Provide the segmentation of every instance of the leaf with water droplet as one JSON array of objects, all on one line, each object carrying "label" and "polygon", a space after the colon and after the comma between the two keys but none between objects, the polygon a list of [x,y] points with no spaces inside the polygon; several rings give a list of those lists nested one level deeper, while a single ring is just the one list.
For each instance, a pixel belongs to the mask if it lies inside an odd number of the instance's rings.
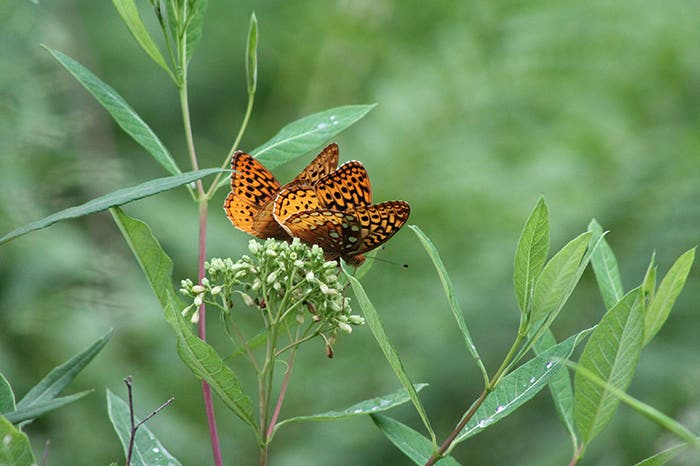
[{"label": "leaf with water droplet", "polygon": [[[293,417],[279,422],[275,427],[273,434],[283,425],[294,422],[311,421],[322,421],[342,419],[355,416],[385,411],[410,401],[410,398],[405,389],[402,388],[392,393],[360,402],[340,411],[329,411],[312,415]],[[417,393],[429,384],[413,384]]]},{"label": "leaf with water droplet", "polygon": [[[592,330],[588,329],[572,336],[566,340],[550,348],[513,371],[501,380],[495,389],[489,394],[470,420],[455,439],[454,445],[475,435],[513,412],[539,392],[563,365],[562,360],[569,358],[576,345]],[[528,382],[534,378],[534,383],[527,383],[523,386],[524,382]]]},{"label": "leaf with water droplet", "polygon": [[[150,429],[145,424],[140,426],[136,433],[132,455],[131,464],[135,466],[163,465],[178,466],[182,464],[166,450]],[[109,417],[126,453],[128,448],[131,432],[131,425],[129,408],[126,402],[116,395],[107,388],[107,404]],[[139,423],[138,418],[134,422]]]}]

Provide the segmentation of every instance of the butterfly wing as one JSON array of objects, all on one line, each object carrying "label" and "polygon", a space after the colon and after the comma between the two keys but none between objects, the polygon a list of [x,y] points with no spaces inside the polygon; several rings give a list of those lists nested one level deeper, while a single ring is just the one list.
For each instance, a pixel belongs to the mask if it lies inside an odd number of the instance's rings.
[{"label": "butterfly wing", "polygon": [[372,201],[371,184],[366,170],[360,161],[350,161],[345,163],[336,170],[321,178],[315,185],[317,196],[324,207],[332,210],[343,211],[365,206],[371,205]]},{"label": "butterfly wing", "polygon": [[224,203],[224,209],[228,218],[235,227],[245,232],[262,238],[266,238],[274,235],[265,235],[270,231],[278,230],[286,237],[285,233],[274,220],[272,213],[272,206],[275,194],[280,190],[281,186],[269,170],[247,153],[239,151],[234,154],[231,163],[232,172],[231,179],[231,190]]},{"label": "butterfly wing", "polygon": [[406,222],[410,214],[410,205],[404,201],[389,201],[384,203],[358,208],[347,214],[348,220],[352,217],[355,221],[347,221],[343,226],[343,247],[341,256],[349,263],[357,265],[364,261],[363,254],[374,249],[389,240]]},{"label": "butterfly wing", "polygon": [[295,179],[290,182],[287,186],[303,184],[312,185],[316,183],[319,179],[332,172],[337,168],[339,157],[339,150],[336,143],[331,143],[320,152],[318,156],[307,165]]},{"label": "butterfly wing", "polygon": [[290,215],[283,224],[285,228],[292,237],[297,237],[303,242],[310,245],[316,244],[323,249],[326,260],[333,260],[340,256],[343,245],[343,228],[346,224],[344,220],[346,216],[344,213],[325,209],[319,209],[300,212]]},{"label": "butterfly wing", "polygon": [[305,211],[321,209],[322,208],[316,195],[315,189],[307,185],[298,185],[289,187],[282,189],[275,199],[274,204],[273,216],[278,223],[284,226],[286,219],[290,216],[297,213]]}]

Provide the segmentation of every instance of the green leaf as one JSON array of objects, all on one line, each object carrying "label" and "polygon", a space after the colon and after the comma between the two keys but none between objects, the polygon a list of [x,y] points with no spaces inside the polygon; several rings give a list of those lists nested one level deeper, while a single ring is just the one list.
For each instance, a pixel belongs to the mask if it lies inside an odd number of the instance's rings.
[{"label": "green leaf", "polygon": [[112,329],[91,345],[62,364],[52,370],[17,403],[17,410],[26,410],[47,402],[55,398],[64,388],[70,384],[77,375],[103,348],[112,336]]},{"label": "green leaf", "polygon": [[165,61],[158,47],[149,34],[140,16],[137,8],[133,0],[113,0],[114,5],[131,34],[145,52],[150,56],[153,61],[166,71],[173,81],[176,81],[174,76],[171,70]]},{"label": "green leaf", "polygon": [[547,263],[536,281],[532,301],[532,311],[530,322],[534,324],[548,317],[551,322],[565,304],[578,282],[582,271],[582,266],[586,263],[582,259],[588,245],[591,233],[583,233],[569,242]]},{"label": "green leaf", "polygon": [[[583,350],[579,363],[580,367],[587,370],[619,390],[624,391],[629,385],[633,377],[641,350],[644,337],[642,306],[640,288],[635,288],[626,295],[609,311],[603,316]],[[574,383],[575,391],[575,402],[574,417],[576,426],[584,445],[589,444],[594,437],[599,434],[612,418],[619,403],[618,398],[605,389],[596,385],[588,378],[577,372]]]},{"label": "green leaf", "polygon": [[649,305],[644,320],[644,335],[645,333],[644,345],[648,344],[658,332],[664,324],[678,296],[684,285],[694,260],[695,247],[681,255],[670,269],[662,281],[653,299]]},{"label": "green leaf", "polygon": [[[675,458],[682,453],[687,449],[689,445],[687,444],[680,444],[662,451],[635,464],[634,466],[662,466],[666,464]],[[700,437],[696,440],[700,441]]]},{"label": "green leaf", "polygon": [[248,90],[248,94],[255,94],[257,83],[257,75],[258,71],[257,62],[258,27],[258,23],[255,13],[253,12],[250,19],[250,23],[246,48],[246,71]]},{"label": "green leaf", "polygon": [[0,416],[0,445],[0,465],[5,466],[31,466],[36,464],[31,448],[28,437],[14,426],[4,417]]},{"label": "green leaf", "polygon": [[25,407],[19,407],[14,411],[5,414],[5,417],[14,424],[29,421],[46,413],[57,409],[68,404],[76,401],[84,397],[94,391],[90,389],[63,397],[43,399],[35,402]]},{"label": "green leaf", "polygon": [[0,414],[4,414],[16,410],[15,398],[14,393],[10,384],[4,376],[0,372]]},{"label": "green leaf", "polygon": [[121,189],[92,200],[78,206],[65,209],[34,222],[27,224],[8,233],[0,238],[0,245],[30,232],[42,229],[62,220],[77,218],[83,216],[105,210],[111,207],[121,205],[165,191],[183,185],[212,174],[228,171],[216,168],[188,172],[183,174],[155,179],[130,187]]},{"label": "green leaf", "polygon": [[486,384],[488,384],[489,378],[488,374],[474,343],[464,319],[462,311],[457,299],[452,282],[447,272],[436,248],[427,236],[416,225],[409,225],[421,242],[430,257],[439,276],[451,310],[461,331],[468,350],[476,362],[481,372]]},{"label": "green leaf", "polygon": [[81,64],[61,52],[45,47],[96,99],[110,114],[119,126],[154,157],[168,172],[174,175],[180,174],[181,172],[168,150],[152,130],[115,90],[103,82],[95,75]]},{"label": "green leaf", "polygon": [[335,108],[304,117],[285,126],[271,139],[250,153],[269,169],[274,168],[320,147],[326,141],[344,130],[364,117],[375,105],[351,105]]},{"label": "green leaf", "polygon": [[543,389],[551,379],[564,365],[563,361],[569,357],[576,346],[591,330],[589,329],[572,336],[560,343],[549,348],[504,377],[496,387],[487,397],[455,439],[453,446],[475,435],[513,412]]},{"label": "green leaf", "polygon": [[618,388],[602,379],[593,372],[579,364],[576,364],[570,361],[566,361],[566,365],[576,370],[576,378],[583,377],[588,380],[602,390],[606,390],[610,394],[656,424],[672,433],[692,446],[700,453],[700,439],[695,436],[695,434],[673,419],[649,405],[644,403],[629,395],[625,391]]},{"label": "green leaf", "polygon": [[[432,455],[434,450],[433,445],[430,441],[419,433],[402,423],[390,417],[378,414],[370,414],[371,417],[375,424],[386,437],[401,451],[416,464],[421,465],[425,464]],[[444,466],[459,466],[459,464],[452,456],[448,456],[441,459],[437,464]]]},{"label": "green leaf", "polygon": [[[340,411],[329,411],[313,415],[299,416],[286,419],[278,423],[275,427],[275,432],[283,425],[289,423],[307,421],[323,421],[343,419],[351,417],[376,413],[385,411],[410,401],[410,398],[405,389],[400,389],[392,393],[383,396],[365,400]],[[429,384],[415,384],[415,391],[419,391]]]},{"label": "green leaf", "polygon": [[[554,405],[563,424],[569,434],[572,441],[573,448],[573,452],[576,452],[578,448],[578,439],[574,424],[574,397],[571,379],[567,370],[560,370],[550,380],[548,385],[553,399]],[[551,331],[548,328],[534,344],[533,349],[537,355],[541,354],[551,347],[555,346],[557,343]]]},{"label": "green leaf", "polygon": [[617,260],[612,250],[604,237],[604,233],[599,223],[593,218],[588,227],[588,231],[592,233],[591,241],[591,245],[599,242],[598,246],[591,256],[591,263],[607,310],[610,309],[623,297],[624,293]]},{"label": "green leaf", "polygon": [[345,264],[341,264],[350,282],[357,300],[361,307],[368,325],[391,367],[402,384],[409,396],[431,437],[435,444],[436,438],[424,408],[412,383],[405,370],[398,354],[386,335],[383,324],[376,310],[372,304],[362,286],[358,280],[350,274]]},{"label": "green leaf", "polygon": [[[182,464],[169,453],[144,423],[137,429],[134,440],[131,461],[131,466],[143,466],[160,465],[177,466]],[[107,389],[106,394],[109,418],[122,444],[126,458],[131,435],[131,416],[128,405],[125,401]],[[136,416],[133,421],[137,424],[141,421]]]},{"label": "green leaf", "polygon": [[181,358],[195,375],[207,381],[213,390],[222,400],[224,404],[257,432],[257,428],[252,417],[252,402],[242,389],[236,376],[211,346],[193,334],[188,323],[183,320],[180,311],[186,306],[177,296],[172,284],[172,261],[163,250],[148,226],[144,222],[130,217],[118,208],[112,208],[111,212],[114,219],[145,274],[164,311],[165,317],[175,332],[177,339],[177,350]]},{"label": "green leaf", "polygon": [[654,298],[656,291],[656,283],[657,267],[655,264],[655,253],[653,253],[648,267],[642,282],[642,291],[647,303],[651,302]]},{"label": "green leaf", "polygon": [[527,220],[517,245],[514,263],[514,285],[518,303],[522,312],[527,314],[535,281],[541,272],[547,257],[549,246],[549,218],[548,208],[545,199],[541,197]]},{"label": "green leaf", "polygon": [[188,64],[194,51],[201,38],[205,13],[208,5],[208,0],[194,0],[190,3],[192,7],[188,14],[186,33],[186,61]]}]

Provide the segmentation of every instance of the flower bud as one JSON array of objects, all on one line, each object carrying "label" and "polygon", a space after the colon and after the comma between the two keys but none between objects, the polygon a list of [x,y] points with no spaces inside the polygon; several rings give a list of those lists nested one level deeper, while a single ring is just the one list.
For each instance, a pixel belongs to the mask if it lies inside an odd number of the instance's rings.
[{"label": "flower bud", "polygon": [[193,292],[198,294],[205,291],[205,289],[203,286],[199,285],[195,285],[191,287],[192,291]]},{"label": "flower bud", "polygon": [[352,328],[349,324],[342,322],[338,322],[338,328],[343,331],[349,334],[352,332]]}]

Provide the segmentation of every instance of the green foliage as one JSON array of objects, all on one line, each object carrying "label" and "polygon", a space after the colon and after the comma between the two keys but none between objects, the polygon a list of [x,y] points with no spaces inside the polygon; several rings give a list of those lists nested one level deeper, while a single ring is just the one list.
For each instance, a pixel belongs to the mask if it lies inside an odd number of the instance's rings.
[{"label": "green foliage", "polygon": [[28,437],[18,429],[9,421],[0,415],[0,434],[2,441],[0,444],[0,464],[4,465],[19,466],[31,466],[36,464],[31,448]]},{"label": "green foliage", "polygon": [[136,112],[114,89],[103,82],[95,75],[82,65],[70,57],[58,51],[45,47],[49,52],[78,80],[109,113],[118,125],[138,143],[152,155],[156,161],[172,175],[179,175],[181,171],[165,146],[158,137]]},{"label": "green foliage", "polygon": [[[403,453],[416,464],[422,465],[430,458],[433,452],[433,445],[430,441],[414,430],[409,427],[390,417],[378,414],[371,414],[371,417],[375,424],[386,437]],[[438,462],[442,466],[459,466],[459,463],[453,458],[449,456],[445,456]]]},{"label": "green foliage", "polygon": [[[628,387],[631,382],[643,344],[644,335],[643,316],[643,302],[640,295],[640,290],[636,288],[628,293],[602,318],[585,346],[579,362],[580,366],[588,370],[613,386],[623,391]],[[578,374],[575,378],[575,422],[584,445],[589,444],[611,420],[618,404],[618,399],[606,390],[595,385],[587,378]]]},{"label": "green foliage", "polygon": [[103,348],[112,336],[111,330],[87,348],[52,370],[38,383],[15,405],[13,393],[8,381],[2,376],[2,393],[0,397],[3,401],[0,405],[10,409],[2,409],[0,412],[5,419],[14,424],[30,422],[35,418],[84,397],[93,391],[89,390],[62,397],[57,397],[59,393],[65,389],[85,367]]},{"label": "green foliage", "polygon": [[590,222],[588,229],[592,234],[591,238],[591,242],[597,242],[598,246],[591,256],[591,262],[606,308],[610,309],[621,300],[624,294],[619,270],[617,260],[612,250],[605,239],[602,227],[595,219]]},{"label": "green foliage", "polygon": [[257,51],[258,45],[258,23],[254,12],[251,14],[250,23],[246,48],[246,60],[245,64],[248,89],[248,94],[254,94],[257,86],[258,70],[258,55]]},{"label": "green foliage", "polygon": [[[177,466],[182,465],[175,457],[174,458],[144,423],[137,428],[135,435],[130,464],[136,466],[166,465]],[[132,419],[128,404],[108,389],[106,389],[106,399],[109,418],[127,456],[128,452],[132,427],[131,423]],[[141,421],[135,415],[133,419],[135,426]]]},{"label": "green foliage", "polygon": [[514,286],[521,312],[530,313],[530,302],[536,280],[540,274],[545,263],[549,248],[549,217],[547,205],[541,197],[526,223],[517,245],[514,264]]},{"label": "green foliage", "polygon": [[254,429],[258,428],[252,416],[252,402],[241,386],[236,376],[211,346],[194,335],[190,327],[179,313],[185,307],[176,295],[172,285],[172,261],[162,249],[146,224],[125,214],[121,209],[113,208],[112,213],[115,220],[146,276],[163,309],[166,318],[177,335],[177,348],[179,356],[196,376],[207,381],[229,409]]},{"label": "green foliage", "polygon": [[27,224],[12,231],[0,238],[0,244],[10,241],[27,233],[41,229],[63,220],[77,218],[131,202],[146,197],[184,185],[208,175],[221,172],[221,169],[205,169],[172,176],[155,179],[130,187],[121,189],[97,198],[75,207],[68,208],[50,215],[40,220]]}]

